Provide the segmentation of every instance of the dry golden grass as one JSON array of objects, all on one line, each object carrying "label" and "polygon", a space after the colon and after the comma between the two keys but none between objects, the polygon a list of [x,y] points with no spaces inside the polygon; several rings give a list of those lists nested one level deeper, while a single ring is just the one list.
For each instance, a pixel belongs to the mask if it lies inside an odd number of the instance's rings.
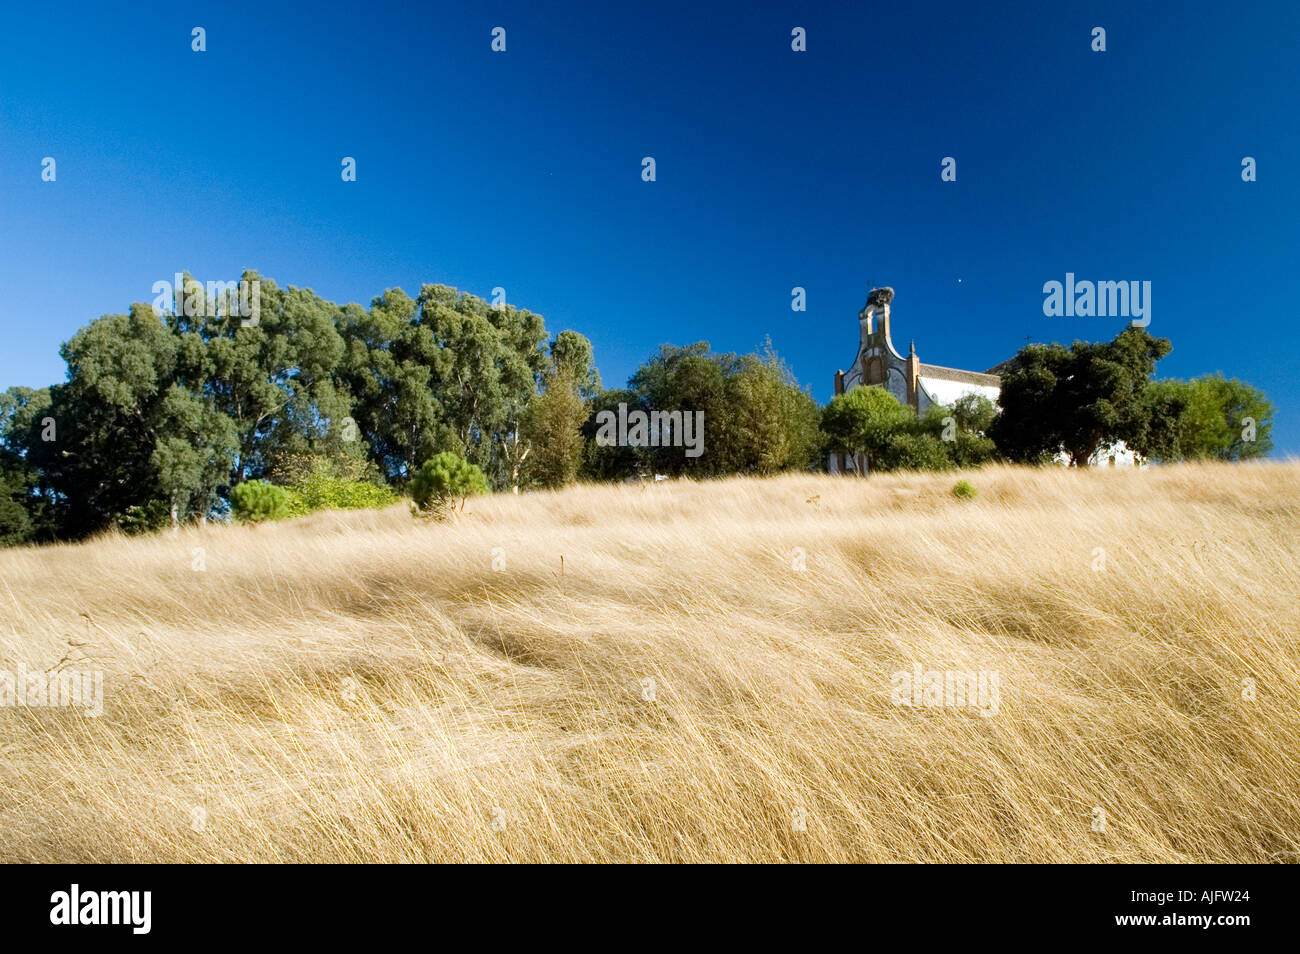
[{"label": "dry golden grass", "polygon": [[[981,491],[974,502],[951,497],[955,475],[741,479],[717,483],[582,487],[558,493],[476,499],[454,524],[418,523],[403,510],[327,515],[258,528],[209,527],[146,539],[106,538],[82,545],[0,552],[0,669],[69,665],[106,672],[104,714],[96,719],[76,709],[0,709],[0,859],[11,861],[1295,861],[1300,858],[1300,579],[1300,464],[1175,467],[1141,472],[990,469],[966,475]],[[919,662],[925,669],[994,670],[1001,675],[998,713],[893,705],[890,676]]]}]

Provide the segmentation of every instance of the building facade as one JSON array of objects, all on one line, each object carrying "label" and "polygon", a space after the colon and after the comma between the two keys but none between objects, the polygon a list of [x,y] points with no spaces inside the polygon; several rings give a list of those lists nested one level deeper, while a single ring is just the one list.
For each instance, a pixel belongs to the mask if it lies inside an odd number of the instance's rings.
[{"label": "building facade", "polygon": [[[903,357],[892,343],[890,319],[894,289],[887,287],[870,289],[866,304],[859,313],[859,348],[851,368],[837,372],[834,381],[834,394],[843,394],[858,386],[880,386],[921,415],[934,405],[951,406],[967,393],[980,394],[996,404],[1000,393],[1000,376],[986,372],[975,372],[922,363],[917,355],[914,340],[910,344],[908,357]],[[863,463],[852,455],[832,454],[827,466],[831,473],[863,473]]]},{"label": "building facade", "polygon": [[[859,348],[850,369],[835,372],[834,394],[843,394],[858,386],[880,386],[921,415],[935,405],[950,407],[968,393],[987,397],[996,407],[999,399],[1001,379],[997,372],[1006,366],[1007,361],[983,373],[921,363],[912,340],[908,356],[902,356],[891,341],[890,318],[894,290],[888,286],[869,290],[866,304],[859,313]],[[1145,466],[1145,462],[1121,443],[1098,450],[1089,461],[1090,466]],[[834,453],[827,462],[830,473],[863,473],[866,465],[854,455]]]}]

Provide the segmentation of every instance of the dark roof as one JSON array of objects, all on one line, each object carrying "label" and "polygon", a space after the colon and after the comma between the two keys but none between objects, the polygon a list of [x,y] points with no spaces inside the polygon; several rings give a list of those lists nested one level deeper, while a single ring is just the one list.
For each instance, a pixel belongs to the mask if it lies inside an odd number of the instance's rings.
[{"label": "dark roof", "polygon": [[1000,387],[1000,377],[996,374],[975,372],[944,367],[930,364],[919,363],[919,376],[935,378],[983,386]]},{"label": "dark roof", "polygon": [[985,374],[998,375],[1002,375],[1007,373],[1015,364],[1017,359],[1013,357],[1002,362],[989,369]]}]

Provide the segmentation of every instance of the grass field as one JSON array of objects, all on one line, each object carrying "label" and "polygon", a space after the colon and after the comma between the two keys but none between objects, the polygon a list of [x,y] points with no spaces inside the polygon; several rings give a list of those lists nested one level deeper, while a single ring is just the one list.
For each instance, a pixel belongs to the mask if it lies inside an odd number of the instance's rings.
[{"label": "grass field", "polygon": [[[0,669],[103,671],[103,715],[76,708],[0,708],[0,861],[868,861],[1297,862],[1300,853],[1300,464],[1179,466],[1141,472],[990,469],[964,475],[980,490],[974,501],[950,495],[957,475],[808,476],[573,488],[562,492],[473,499],[455,523],[417,522],[405,509],[322,515],[258,528],[213,526],[148,538],[105,537],[85,544],[0,552]],[[898,705],[896,673],[994,673],[997,705]]]}]

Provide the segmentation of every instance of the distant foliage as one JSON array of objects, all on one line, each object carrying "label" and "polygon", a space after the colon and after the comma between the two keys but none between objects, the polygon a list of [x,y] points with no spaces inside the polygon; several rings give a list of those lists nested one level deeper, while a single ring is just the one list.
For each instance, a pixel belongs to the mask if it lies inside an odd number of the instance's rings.
[{"label": "distant foliage", "polygon": [[1148,408],[1153,422],[1152,456],[1164,461],[1189,460],[1213,460],[1236,461],[1266,456],[1272,448],[1271,430],[1276,409],[1261,391],[1243,382],[1216,374],[1188,380],[1167,379],[1150,382],[1147,391]]},{"label": "distant foliage", "polygon": [[254,524],[270,520],[278,520],[294,515],[291,504],[292,494],[284,488],[263,480],[245,481],[231,491],[232,508],[235,519],[239,521]]},{"label": "distant foliage", "polygon": [[353,510],[388,506],[400,499],[392,489],[363,478],[368,468],[364,460],[334,459],[309,455],[289,455],[276,467],[275,476],[284,483],[274,483],[264,480],[247,481],[236,486],[231,494],[233,514],[237,520],[253,523],[302,516],[321,510]]},{"label": "distant foliage", "polygon": [[799,387],[793,375],[768,342],[762,354],[741,356],[736,371],[726,379],[724,391],[729,411],[713,437],[720,441],[719,462],[726,473],[769,474],[787,470],[803,470],[821,462],[824,440],[820,432],[820,415],[815,401]]},{"label": "distant foliage", "polygon": [[39,471],[25,459],[23,449],[28,437],[39,423],[49,399],[49,391],[14,386],[0,393],[0,546],[10,546],[47,538],[49,526],[49,498],[41,492]]},{"label": "distant foliage", "polygon": [[[733,474],[763,474],[819,467],[824,448],[816,402],[799,384],[768,342],[760,352],[742,355],[713,352],[706,341],[681,347],[665,345],[636,371],[625,388],[596,394],[584,433],[583,474],[591,479],[619,479],[651,473],[711,478]],[[628,412],[704,413],[701,454],[688,457],[681,446],[601,446],[595,443],[596,415],[605,410],[615,414],[622,403]]]},{"label": "distant foliage", "polygon": [[30,538],[32,526],[27,510],[19,500],[15,499],[13,492],[4,481],[0,478],[0,546],[8,546],[23,542]]},{"label": "distant foliage", "polygon": [[[223,516],[236,487],[257,479],[285,486],[288,512],[380,506],[396,498],[380,484],[402,488],[419,463],[441,449],[456,449],[502,487],[516,474],[519,423],[546,363],[546,330],[541,316],[502,302],[496,304],[442,285],[424,285],[415,299],[394,288],[373,300],[369,308],[333,304],[306,288],[284,287],[249,270],[240,279],[260,286],[260,313],[253,323],[216,306],[211,289],[186,274],[176,294],[89,321],[63,346],[67,381],[44,389],[11,388],[0,394],[0,478],[29,519],[24,523],[8,503],[0,503],[5,529],[0,539],[78,539],[114,524],[133,531],[156,528],[159,500],[179,524]],[[362,477],[345,472],[310,475],[300,487],[279,474],[300,455],[359,458],[373,469]],[[560,333],[558,352],[570,365],[582,365],[583,388],[599,382],[585,338]]]},{"label": "distant foliage", "polygon": [[442,518],[457,509],[463,509],[465,501],[469,496],[489,493],[488,481],[481,469],[454,452],[442,452],[424,463],[410,481],[409,489],[416,507],[420,513]]},{"label": "distant foliage", "polygon": [[[45,388],[12,387],[0,392],[0,545],[78,539],[114,525],[130,533],[225,517],[273,519],[321,510],[381,507],[394,502],[438,452],[452,453],[496,490],[661,474],[704,478],[822,468],[831,449],[882,470],[977,467],[997,454],[1012,461],[1047,461],[1063,449],[1078,463],[1104,443],[1122,440],[1134,451],[1159,460],[1241,460],[1269,454],[1274,407],[1255,387],[1217,375],[1186,381],[1151,381],[1154,365],[1170,349],[1168,341],[1128,327],[1111,342],[1027,346],[1002,376],[1001,413],[984,398],[969,397],[919,416],[878,387],[858,387],[820,409],[768,343],[753,354],[717,353],[706,342],[662,347],[638,368],[622,390],[603,390],[589,339],[566,329],[549,341],[543,317],[500,300],[488,301],[440,284],[422,285],[416,298],[391,288],[365,305],[339,305],[247,270],[239,279],[260,288],[257,321],[221,309],[221,293],[185,273],[181,290],[87,322],[61,348],[67,380]],[[655,420],[653,440],[670,432],[669,446],[653,446],[645,427],[597,442],[597,416],[617,415],[621,405],[626,418]],[[440,512],[465,493],[442,497],[421,477],[422,509]],[[259,480],[279,491],[237,488]]]},{"label": "distant foliage", "polygon": [[1197,460],[1236,461],[1266,456],[1272,448],[1271,429],[1276,409],[1262,392],[1248,384],[1216,374],[1185,381],[1173,379],[1151,380],[1156,362],[1171,351],[1170,341],[1130,326],[1108,343],[1073,342],[1072,346],[1033,344],[1021,350],[1003,377],[1000,401],[1003,411],[988,429],[1002,457],[1019,462],[1043,462],[1064,450],[1074,464],[1081,464],[1100,448],[1120,440],[1140,455],[1162,461]]},{"label": "distant foliage", "polygon": [[953,463],[948,448],[942,440],[930,433],[902,430],[890,436],[878,460],[879,470],[941,471],[953,468]]},{"label": "distant foliage", "polygon": [[[453,449],[481,468],[495,488],[508,487],[517,462],[511,456],[521,419],[546,365],[546,328],[541,316],[507,303],[494,304],[444,285],[426,283],[414,300],[399,289],[390,289],[373,301],[369,312],[354,305],[342,309],[340,328],[346,351],[335,367],[337,379],[354,397],[352,413],[371,458],[377,462],[384,477],[400,486],[412,477],[419,464],[440,449]],[[560,345],[563,353],[571,342]]]},{"label": "distant foliage", "polygon": [[576,478],[583,455],[583,441],[581,429],[588,416],[587,404],[578,393],[569,374],[556,374],[548,379],[546,390],[532,400],[521,425],[521,432],[529,453],[522,463],[526,482],[545,487],[559,487],[572,482]]},{"label": "distant foliage", "polygon": [[873,470],[886,457],[889,446],[914,418],[913,412],[882,387],[859,387],[834,397],[822,412],[822,430],[826,433],[833,448],[840,452],[865,458],[868,471]]},{"label": "distant foliage", "polygon": [[393,504],[400,498],[392,489],[366,477],[373,470],[364,459],[345,458],[332,458],[297,454],[276,471],[282,483],[290,492],[291,515],[296,516],[321,510],[349,510],[379,508]]},{"label": "distant foliage", "polygon": [[510,486],[517,487],[522,483],[558,488],[576,479],[583,460],[584,444],[582,429],[590,414],[590,398],[600,391],[600,379],[594,367],[591,344],[584,336],[571,331],[562,331],[550,347],[550,363],[541,376],[541,391],[532,397],[522,417],[519,430],[522,443],[517,467],[512,467]]},{"label": "distant foliage", "polygon": [[1120,441],[1139,454],[1149,455],[1161,439],[1153,421],[1147,387],[1156,363],[1172,350],[1168,339],[1152,337],[1144,328],[1127,327],[1110,342],[1093,343],[1077,341],[1068,347],[1057,344],[1031,344],[1021,350],[1003,375],[999,402],[1003,410],[989,430],[1001,455],[1013,461],[1035,463],[1047,461],[1063,449],[1075,465],[1082,465],[1098,448]]},{"label": "distant foliage", "polygon": [[977,395],[964,395],[952,407],[933,405],[922,416],[899,401],[883,388],[859,386],[833,398],[822,412],[822,427],[833,450],[867,460],[867,471],[940,471],[963,467],[978,467],[991,459],[995,449],[993,442],[984,432],[996,417],[996,409],[988,399]]},{"label": "distant foliage", "polygon": [[157,532],[167,527],[170,523],[170,508],[168,502],[161,498],[155,498],[140,505],[131,505],[117,520],[117,526],[123,532],[130,535],[136,535]]},{"label": "distant foliage", "polygon": [[622,445],[603,446],[596,441],[597,419],[603,411],[616,416],[620,405],[624,405],[629,409],[641,407],[641,396],[635,391],[628,389],[609,389],[602,392],[593,399],[588,419],[582,429],[584,441],[581,475],[591,480],[608,481],[626,479],[648,471],[649,467],[643,449]]}]

